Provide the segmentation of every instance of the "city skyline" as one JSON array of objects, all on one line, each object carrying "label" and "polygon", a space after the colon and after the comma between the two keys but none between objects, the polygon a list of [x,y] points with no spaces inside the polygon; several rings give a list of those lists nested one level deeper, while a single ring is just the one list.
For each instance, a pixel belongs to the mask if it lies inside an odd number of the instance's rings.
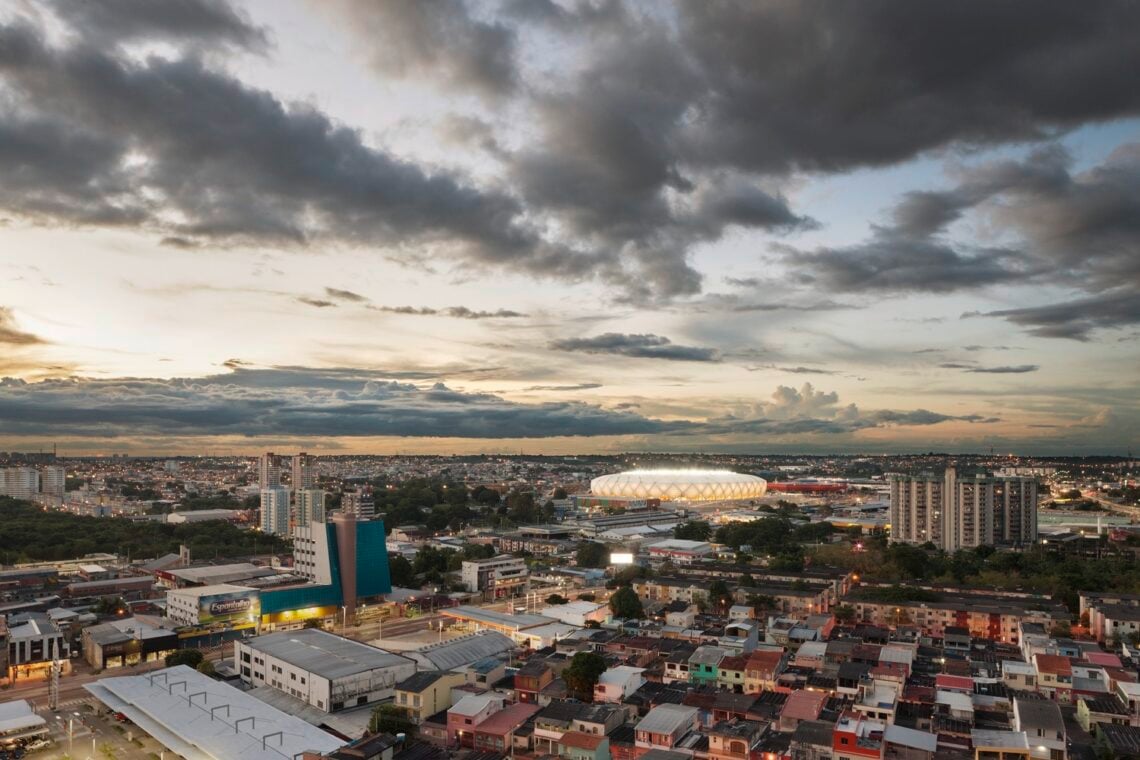
[{"label": "city skyline", "polygon": [[1140,63],[1140,7],[1128,3],[868,4],[856,12],[843,5],[601,2],[399,3],[192,0],[174,5],[125,0],[85,4],[15,2],[0,11],[0,448],[87,453],[575,453],[632,451],[787,452],[1007,451],[1022,454],[1126,454],[1138,444],[1140,397],[1140,95],[1129,79]]}]

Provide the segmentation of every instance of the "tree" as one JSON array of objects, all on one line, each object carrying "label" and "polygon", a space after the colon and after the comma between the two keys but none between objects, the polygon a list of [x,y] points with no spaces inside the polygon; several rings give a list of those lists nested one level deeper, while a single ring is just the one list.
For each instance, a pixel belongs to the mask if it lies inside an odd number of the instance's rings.
[{"label": "tree", "polygon": [[545,598],[545,602],[549,605],[563,605],[568,604],[569,600],[562,596],[558,594],[552,594]]},{"label": "tree", "polygon": [[856,613],[856,609],[850,605],[844,604],[837,607],[832,611],[837,621],[842,624],[849,624],[855,621]]},{"label": "tree", "polygon": [[405,710],[392,704],[382,704],[373,709],[369,724],[369,733],[386,733],[393,734],[404,733],[410,738],[414,736],[417,729],[416,725],[408,716]]},{"label": "tree", "polygon": [[712,530],[709,522],[697,521],[691,521],[677,525],[674,529],[674,538],[683,540],[706,541],[711,534]]},{"label": "tree", "polygon": [[565,500],[568,496],[567,491],[562,487],[556,487],[553,492],[552,497],[555,500]]},{"label": "tree", "polygon": [[607,567],[608,562],[608,552],[605,545],[597,542],[583,541],[578,544],[576,558],[578,567],[597,568]]},{"label": "tree", "polygon": [[709,592],[709,600],[716,610],[723,612],[733,602],[733,596],[725,581],[718,579],[710,583]]},{"label": "tree", "polygon": [[584,601],[591,602],[595,601],[596,597],[593,593],[583,593],[578,596],[579,601]]},{"label": "tree", "polygon": [[196,670],[204,675],[211,677],[215,675],[216,670],[213,662],[207,659],[203,659],[196,667]]},{"label": "tree", "polygon": [[615,592],[611,597],[609,602],[612,613],[615,617],[625,619],[644,619],[645,615],[642,602],[632,587],[626,586]]},{"label": "tree", "polygon": [[202,663],[205,658],[203,652],[197,649],[180,649],[170,654],[165,657],[165,662],[168,667],[180,665],[186,665],[193,668],[197,668]]},{"label": "tree", "polygon": [[746,588],[750,588],[756,585],[753,576],[749,573],[744,573],[741,577],[739,583],[740,586]]},{"label": "tree", "polygon": [[390,578],[393,586],[408,588],[413,586],[415,575],[412,564],[402,555],[397,554],[390,557],[389,564]]},{"label": "tree", "polygon": [[592,701],[594,688],[601,674],[606,671],[608,667],[604,658],[599,654],[592,652],[578,652],[572,659],[570,663],[562,672],[562,677],[570,691],[576,694],[578,698],[588,702]]}]

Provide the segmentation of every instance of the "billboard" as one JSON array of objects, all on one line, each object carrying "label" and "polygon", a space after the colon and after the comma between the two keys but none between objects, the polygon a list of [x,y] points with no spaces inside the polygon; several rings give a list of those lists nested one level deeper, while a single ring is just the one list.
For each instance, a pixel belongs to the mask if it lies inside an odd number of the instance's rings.
[{"label": "billboard", "polygon": [[634,557],[632,553],[611,553],[610,558],[610,565],[631,565],[634,561]]},{"label": "billboard", "polygon": [[260,606],[259,591],[255,589],[244,590],[203,596],[199,598],[199,624],[232,624],[246,622],[260,617]]}]

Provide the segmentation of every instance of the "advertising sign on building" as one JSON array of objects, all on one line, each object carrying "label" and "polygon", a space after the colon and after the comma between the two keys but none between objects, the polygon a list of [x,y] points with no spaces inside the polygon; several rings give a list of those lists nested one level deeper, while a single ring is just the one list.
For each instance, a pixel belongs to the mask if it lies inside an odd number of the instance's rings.
[{"label": "advertising sign on building", "polygon": [[260,607],[259,592],[255,589],[204,596],[199,599],[199,624],[223,624],[247,622],[260,616]]}]

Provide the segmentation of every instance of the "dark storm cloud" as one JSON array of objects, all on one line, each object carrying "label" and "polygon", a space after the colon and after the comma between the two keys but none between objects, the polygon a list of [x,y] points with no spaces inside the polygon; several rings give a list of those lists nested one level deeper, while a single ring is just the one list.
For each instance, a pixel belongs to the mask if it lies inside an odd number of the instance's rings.
[{"label": "dark storm cloud", "polygon": [[1129,325],[1140,324],[1140,298],[1135,287],[1124,287],[1090,297],[1041,306],[983,312],[971,312],[964,314],[964,318],[984,316],[991,317],[1002,317],[1015,324],[1028,328],[1031,334],[1052,338],[1065,338],[1083,341],[1089,340],[1093,332],[1101,328],[1117,328]]},{"label": "dark storm cloud", "polygon": [[544,392],[550,391],[554,392],[597,389],[604,386],[599,383],[579,383],[572,385],[537,385],[528,387],[523,389],[524,391],[531,392],[543,391]]},{"label": "dark storm cloud", "polygon": [[[949,191],[907,194],[894,210],[891,225],[875,227],[872,239],[852,246],[804,251],[787,246],[776,249],[798,279],[842,291],[950,292],[1000,284],[1037,282],[1087,291],[1090,297],[1044,306],[1003,310],[971,315],[1003,317],[1039,336],[1088,339],[1094,330],[1140,324],[1140,154],[1140,143],[1119,146],[1103,163],[1085,172],[1072,172],[1070,155],[1056,145],[1037,149],[1022,160],[1001,160],[956,170],[959,184]],[[965,247],[946,239],[946,227],[965,211],[973,211],[1017,239],[1007,247],[983,249]]]},{"label": "dark storm cloud", "polygon": [[389,2],[373,2],[369,0],[333,0],[330,5],[345,15],[352,31],[368,42],[367,50],[371,65],[384,77],[428,77],[436,79],[449,88],[460,91],[474,91],[486,96],[499,97],[512,91],[517,85],[515,54],[515,31],[493,20],[478,20],[463,0],[393,0]]},{"label": "dark storm cloud", "polygon": [[751,416],[722,416],[703,422],[656,420],[629,410],[630,404],[610,410],[580,402],[516,403],[491,394],[456,391],[440,382],[423,386],[386,379],[394,374],[351,368],[316,369],[301,367],[251,369],[239,365],[232,372],[195,379],[175,378],[60,379],[36,382],[0,377],[0,427],[9,435],[68,435],[91,438],[238,435],[251,438],[281,436],[349,437],[372,436],[485,438],[489,439],[570,436],[665,435],[681,436],[738,435],[848,434],[875,427],[933,425],[948,421],[991,422],[977,415],[951,416],[925,410],[875,410],[863,413],[851,405],[839,407],[837,394],[816,392],[808,385],[802,389],[778,388],[771,403],[759,406]]},{"label": "dark storm cloud", "polygon": [[805,251],[786,246],[776,248],[785,262],[791,266],[798,281],[834,291],[849,293],[874,292],[923,292],[946,293],[1000,283],[1024,281],[1027,274],[1017,253],[1007,249],[981,249],[962,251],[953,245],[933,240],[912,238],[881,227],[872,240],[855,246]]},{"label": "dark storm cloud", "polygon": [[499,309],[494,311],[484,310],[474,310],[464,306],[457,306],[441,308],[401,306],[396,307],[371,305],[365,308],[375,311],[404,315],[423,316],[443,316],[469,320],[492,319],[509,319],[527,317],[524,313],[506,309]]},{"label": "dark storm cloud", "polygon": [[289,106],[214,69],[197,57],[132,59],[85,43],[81,37],[69,47],[50,47],[40,29],[19,20],[0,27],[0,78],[10,94],[0,109],[0,207],[42,223],[132,225],[189,242],[303,244],[318,239],[406,246],[413,243],[474,266],[502,266],[556,277],[585,278],[613,254],[583,254],[544,240],[523,224],[524,206],[507,194],[482,190],[444,173],[432,173],[364,144],[358,132],[338,125],[309,106]]},{"label": "dark storm cloud", "polygon": [[33,334],[19,329],[12,311],[6,307],[0,307],[0,345],[5,345],[11,347],[39,345],[45,343],[43,339]]},{"label": "dark storm cloud", "polygon": [[974,373],[999,374],[1022,374],[1034,372],[1040,369],[1040,365],[1028,364],[1016,365],[985,367],[975,367],[965,371]]},{"label": "dark storm cloud", "polygon": [[680,129],[685,150],[708,162],[767,170],[791,167],[830,170],[903,161],[922,151],[956,141],[983,143],[1041,137],[1058,128],[1138,112],[1140,94],[1128,75],[1140,65],[1134,31],[1140,24],[1140,7],[1126,0],[1080,5],[1056,1],[1019,0],[1014,2],[898,3],[888,0],[854,3],[787,0],[766,3],[716,0],[676,4],[679,18],[678,48],[690,55],[707,89],[688,95],[699,105],[701,118]]},{"label": "dark storm cloud", "polygon": [[605,333],[594,337],[561,339],[551,342],[550,346],[553,350],[597,354],[610,354],[638,358],[648,358],[695,362],[720,362],[720,355],[715,349],[702,347],[678,345],[674,344],[666,337],[650,334],[637,334]]},{"label": "dark storm cloud", "polygon": [[326,297],[337,300],[358,303],[367,302],[368,298],[352,291],[344,290],[325,286],[324,290]]},{"label": "dark storm cloud", "polygon": [[247,18],[223,0],[176,0],[155,3],[151,0],[51,0],[50,7],[91,40],[109,44],[131,40],[150,41],[156,40],[199,41],[211,44],[226,43],[244,47],[263,47],[267,41],[263,31],[254,27]]}]

